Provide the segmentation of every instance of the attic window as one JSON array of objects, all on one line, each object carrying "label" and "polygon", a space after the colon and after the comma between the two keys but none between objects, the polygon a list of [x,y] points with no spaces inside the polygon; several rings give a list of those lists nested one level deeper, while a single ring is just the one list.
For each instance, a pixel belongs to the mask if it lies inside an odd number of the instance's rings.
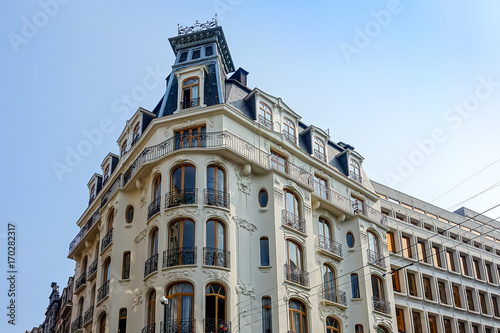
[{"label": "attic window", "polygon": [[133,132],[133,138],[132,145],[136,143],[135,142],[139,139],[140,135],[140,122],[138,122],[135,126]]},{"label": "attic window", "polygon": [[104,170],[104,182],[105,182],[109,179],[110,173],[110,166],[111,165],[107,164]]},{"label": "attic window", "polygon": [[200,53],[201,53],[200,51],[202,50],[198,49],[197,50],[193,50],[192,55],[192,59],[196,59],[200,58]]},{"label": "attic window", "polygon": [[350,169],[350,173],[349,171],[350,178],[360,183],[362,183],[361,173],[360,170],[360,166],[358,162],[352,159],[351,158]]},{"label": "attic window", "polygon": [[121,157],[122,157],[126,154],[127,150],[126,151],[127,145],[127,140],[125,140],[121,147],[120,156]]},{"label": "attic window", "polygon": [[199,105],[199,77],[192,77],[183,81],[182,88],[182,92],[183,94],[182,99],[182,103],[181,108],[184,109],[197,106]]},{"label": "attic window", "polygon": [[96,188],[94,183],[91,187],[90,194],[89,202],[90,201],[91,203],[95,197],[96,193],[95,194],[96,190],[95,192]]},{"label": "attic window", "polygon": [[185,62],[187,60],[188,52],[182,52],[179,59],[180,64],[181,62]]},{"label": "attic window", "polygon": [[205,56],[212,56],[213,54],[213,47],[211,46],[206,46],[205,49]]}]

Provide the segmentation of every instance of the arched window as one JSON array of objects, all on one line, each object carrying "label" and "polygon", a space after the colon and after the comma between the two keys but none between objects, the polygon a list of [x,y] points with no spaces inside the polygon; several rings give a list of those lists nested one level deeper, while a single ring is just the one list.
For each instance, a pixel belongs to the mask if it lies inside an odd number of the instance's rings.
[{"label": "arched window", "polygon": [[127,151],[126,149],[127,147],[127,140],[125,140],[121,147],[120,153],[120,157],[123,157]]},{"label": "arched window", "polygon": [[130,264],[131,252],[129,251],[127,251],[123,253],[122,273],[122,279],[129,279],[130,277]]},{"label": "arched window", "polygon": [[182,84],[182,95],[183,93],[182,100],[182,109],[193,107],[200,105],[199,92],[199,77],[191,77],[184,80]]},{"label": "arched window", "polygon": [[172,222],[169,227],[169,238],[168,251],[166,261],[168,267],[180,265],[187,265],[196,264],[195,228],[195,223],[191,220],[183,219]]},{"label": "arched window", "polygon": [[161,197],[161,181],[162,179],[161,174],[159,174],[154,178],[153,182],[152,193],[152,199],[155,200]]},{"label": "arched window", "polygon": [[291,331],[295,333],[307,333],[307,318],[306,309],[305,305],[301,302],[295,299],[290,299],[289,304],[289,309],[290,323]]},{"label": "arched window", "polygon": [[110,175],[110,166],[108,163],[105,167],[104,172],[104,182],[105,182],[109,179]]},{"label": "arched window", "polygon": [[88,258],[89,257],[85,256],[83,261],[82,264],[81,271],[82,269],[82,275],[85,274],[86,276],[88,262]]},{"label": "arched window", "polygon": [[172,327],[166,331],[169,332],[187,332],[191,333],[194,332],[194,289],[191,283],[184,282],[179,282],[168,287],[167,292],[167,297],[169,301],[170,320],[169,325],[178,325],[175,329]]},{"label": "arched window", "polygon": [[206,225],[207,227],[206,239],[205,258],[205,264],[208,265],[223,267],[229,267],[229,253],[226,249],[226,244],[225,227],[223,223],[219,221],[215,220],[209,220]]},{"label": "arched window", "polygon": [[291,240],[287,239],[286,243],[287,249],[287,261],[285,267],[287,280],[296,283],[306,286],[309,284],[308,277],[305,271],[304,272],[302,249],[300,245],[295,242]]},{"label": "arched window", "polygon": [[127,309],[125,308],[121,308],[119,311],[119,318],[118,333],[126,333],[127,315]]},{"label": "arched window", "polygon": [[108,216],[107,223],[107,232],[109,233],[113,227],[114,219],[114,210],[111,210],[111,211]]},{"label": "arched window", "polygon": [[301,218],[301,213],[300,208],[299,201],[296,195],[292,192],[286,189],[285,188],[283,198],[284,201],[283,206],[284,206],[283,219],[284,224],[304,233],[305,233],[305,220]]},{"label": "arched window", "polygon": [[107,283],[110,279],[110,265],[111,259],[109,258],[107,258],[103,266],[103,278],[102,280],[103,284]]},{"label": "arched window", "polygon": [[210,165],[207,169],[207,189],[205,195],[205,204],[210,205],[224,207],[229,207],[229,196],[226,189],[225,172],[221,167],[214,165]]},{"label": "arched window", "polygon": [[99,333],[105,333],[106,329],[106,314],[104,313],[101,317],[99,323]]},{"label": "arched window", "polygon": [[356,324],[355,327],[355,333],[362,333],[364,332],[363,327],[364,326],[360,324]]},{"label": "arched window", "polygon": [[342,303],[337,299],[336,284],[336,275],[334,270],[330,265],[324,264],[322,268],[323,280],[323,285],[324,295],[323,295],[326,300],[337,303]]},{"label": "arched window", "polygon": [[158,228],[154,228],[151,232],[150,234],[150,238],[149,255],[150,257],[158,253]]},{"label": "arched window", "polygon": [[318,221],[318,230],[319,238],[318,236],[319,243],[319,247],[324,250],[335,253],[337,253],[335,244],[332,239],[332,234],[330,224],[328,221],[323,218],[320,217]]},{"label": "arched window", "polygon": [[349,174],[352,179],[360,183],[362,183],[361,173],[360,168],[360,166],[358,162],[352,159],[351,158],[349,170],[350,171]]},{"label": "arched window", "polygon": [[325,146],[324,141],[317,137],[314,137],[314,150],[313,152],[315,157],[324,162],[326,162],[326,157]]},{"label": "arched window", "polygon": [[263,333],[272,333],[272,316],[271,299],[269,296],[266,296],[262,297],[262,321]]},{"label": "arched window", "polygon": [[294,124],[290,119],[286,118],[283,119],[284,130],[283,128],[283,133],[286,138],[294,143],[296,143],[295,129],[295,125]]},{"label": "arched window", "polygon": [[259,122],[266,127],[272,130],[273,129],[272,114],[271,108],[266,104],[260,101],[259,106],[259,111],[260,109],[259,116]]},{"label": "arched window", "polygon": [[96,188],[95,184],[92,184],[90,191],[90,195],[89,200],[90,202],[94,199],[96,194],[95,191],[96,193]]},{"label": "arched window", "polygon": [[148,208],[148,220],[160,211],[161,199],[161,185],[162,179],[161,174],[159,174],[154,177],[151,190],[152,190],[152,201]]},{"label": "arched window", "polygon": [[372,288],[373,298],[374,309],[381,312],[387,313],[388,310],[385,301],[385,294],[384,281],[381,277],[372,274],[371,277]]},{"label": "arched window", "polygon": [[174,169],[171,176],[171,191],[168,195],[168,201],[167,203],[168,207],[178,206],[179,205],[192,204],[196,203],[196,170],[194,166],[190,165],[183,165]]},{"label": "arched window", "polygon": [[90,301],[90,307],[93,307],[95,303],[96,287],[96,285],[94,284],[91,292]]},{"label": "arched window", "polygon": [[156,294],[155,290],[151,290],[148,295],[147,308],[147,326],[154,325],[155,325],[155,318],[156,298]]},{"label": "arched window", "polygon": [[140,122],[138,122],[135,126],[133,132],[133,138],[132,145],[137,141],[140,136]]},{"label": "arched window", "polygon": [[83,321],[84,307],[84,297],[82,297],[79,299],[78,306],[78,317],[81,317]]},{"label": "arched window", "polygon": [[389,330],[386,328],[380,325],[378,326],[377,327],[377,333],[389,333]]},{"label": "arched window", "polygon": [[326,328],[327,328],[326,332],[329,333],[340,333],[341,331],[341,327],[339,321],[336,319],[331,317],[327,317],[326,322]]},{"label": "arched window", "polygon": [[149,241],[149,257],[147,261],[145,263],[145,271],[144,275],[145,277],[151,273],[155,272],[157,271],[158,255],[158,228],[155,227],[151,232],[150,234]]},{"label": "arched window", "polygon": [[225,331],[229,329],[228,324],[226,321],[226,292],[223,286],[219,284],[214,283],[207,285],[206,289],[205,300],[205,332],[221,332]]},{"label": "arched window", "polygon": [[260,240],[260,261],[261,259],[260,265],[263,266],[270,266],[269,247],[269,241],[268,237],[261,237]]},{"label": "arched window", "polygon": [[382,262],[383,258],[381,258],[379,250],[379,243],[378,238],[373,232],[369,231],[367,231],[368,243],[368,258],[369,262],[377,265],[382,266]]},{"label": "arched window", "polygon": [[126,215],[125,213],[127,223],[131,223],[133,221],[134,213],[134,207],[131,205],[129,205],[126,209]]}]

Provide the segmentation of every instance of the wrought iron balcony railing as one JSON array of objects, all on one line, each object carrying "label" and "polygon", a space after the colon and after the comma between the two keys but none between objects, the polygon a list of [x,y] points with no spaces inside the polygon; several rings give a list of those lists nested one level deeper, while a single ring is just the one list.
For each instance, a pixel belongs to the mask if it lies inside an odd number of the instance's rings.
[{"label": "wrought iron balcony railing", "polygon": [[152,273],[157,271],[158,267],[158,253],[157,253],[153,255],[148,259],[146,260],[145,264],[144,277],[145,277]]},{"label": "wrought iron balcony railing", "polygon": [[283,210],[282,213],[282,221],[283,225],[285,225],[297,230],[303,233],[306,233],[306,230],[305,226],[307,221],[303,218],[285,210]]},{"label": "wrought iron balcony railing", "polygon": [[180,191],[173,191],[166,193],[165,200],[165,206],[166,208],[178,206],[182,205],[186,205],[197,204],[197,188],[190,188],[188,189],[184,189]]},{"label": "wrought iron balcony railing", "polygon": [[349,174],[350,178],[361,184],[362,184],[362,179],[361,175],[358,174],[353,172],[354,171],[350,171]]},{"label": "wrought iron balcony railing", "polygon": [[375,251],[368,249],[367,250],[368,262],[370,263],[378,266],[384,268],[386,267],[385,259],[384,256],[383,256],[376,251]]},{"label": "wrought iron balcony railing", "polygon": [[101,253],[112,243],[113,239],[113,228],[111,228],[108,233],[104,236],[101,242]]},{"label": "wrought iron balcony railing", "polygon": [[285,270],[285,279],[288,281],[307,287],[309,286],[309,273],[298,268],[290,265],[289,264],[285,264],[284,266]]},{"label": "wrought iron balcony railing", "polygon": [[217,191],[212,189],[205,189],[205,205],[209,205],[214,206],[229,208],[230,201],[230,197],[229,193],[221,191]]},{"label": "wrought iron balcony railing", "polygon": [[80,276],[75,282],[75,291],[77,291],[85,284],[87,280],[87,276],[86,272],[85,272],[80,275]]},{"label": "wrought iron balcony railing", "polygon": [[363,202],[358,201],[354,201],[353,203],[352,201],[352,209],[354,214],[359,214],[363,215],[374,222],[386,227],[388,227],[387,217],[388,216],[383,214],[379,211],[367,205]]},{"label": "wrought iron balcony railing", "polygon": [[88,278],[90,279],[97,271],[97,269],[98,259],[96,259],[89,265],[88,270]]},{"label": "wrought iron balcony railing", "polygon": [[99,214],[100,215],[99,211],[96,211],[83,226],[75,237],[72,241],[69,246],[69,253],[71,253],[74,248],[78,245],[81,239],[82,239],[95,223],[98,219]]},{"label": "wrought iron balcony railing", "polygon": [[199,98],[195,98],[188,100],[183,100],[181,103],[181,109],[185,109],[198,106],[200,105],[200,98],[198,97]]},{"label": "wrought iron balcony railing", "polygon": [[206,265],[230,268],[230,251],[223,250],[215,248],[206,248],[208,247],[204,248],[204,264]]},{"label": "wrought iron balcony railing", "polygon": [[258,119],[260,124],[261,124],[270,129],[273,130],[273,124],[271,120],[269,119],[267,119],[261,115],[259,115]]},{"label": "wrought iron balcony railing", "polygon": [[285,138],[294,144],[296,144],[296,140],[295,136],[289,133],[285,130],[282,131],[282,132]]},{"label": "wrought iron balcony railing", "polygon": [[159,212],[160,212],[161,198],[161,196],[158,196],[152,201],[148,207],[148,211],[147,220],[148,220],[153,216]]},{"label": "wrought iron balcony railing", "polygon": [[231,331],[231,322],[218,319],[208,318],[204,318],[204,333],[230,333]]},{"label": "wrought iron balcony railing", "polygon": [[146,326],[142,329],[142,333],[155,333],[155,331],[156,323],[151,323],[153,324],[150,324]]},{"label": "wrought iron balcony railing", "polygon": [[391,311],[390,302],[379,298],[380,297],[373,296],[372,298],[373,306],[374,310],[390,315],[391,313]]},{"label": "wrought iron balcony railing", "polygon": [[342,244],[339,243],[324,236],[318,236],[316,239],[316,243],[319,249],[321,249],[341,257],[343,256],[342,248]]},{"label": "wrought iron balcony railing", "polygon": [[97,302],[99,302],[106,297],[109,293],[109,280],[108,280],[98,289],[97,296]]},{"label": "wrought iron balcony railing", "polygon": [[[196,331],[196,320],[193,318],[187,318],[189,319],[175,320],[167,320],[166,323],[166,333],[195,333]],[[164,321],[160,322],[160,332],[163,333],[165,332],[164,327]]]},{"label": "wrought iron balcony railing", "polygon": [[271,154],[271,168],[275,169],[285,173],[295,180],[311,188],[314,186],[314,183],[312,175],[304,169],[286,160],[280,160],[279,156]]},{"label": "wrought iron balcony railing", "polygon": [[84,318],[84,322],[83,320],[84,325],[90,322],[93,318],[94,311],[94,307],[93,304],[90,308],[85,311]]},{"label": "wrought iron balcony railing", "polygon": [[74,320],[71,324],[71,332],[73,333],[82,328],[83,319],[80,315],[78,318]]},{"label": "wrought iron balcony railing", "polygon": [[174,248],[169,250],[165,250],[163,253],[163,267],[170,267],[182,265],[195,265],[197,256],[197,248],[196,246],[190,247]]},{"label": "wrought iron balcony railing", "polygon": [[326,163],[327,162],[326,157],[326,155],[325,154],[320,152],[319,150],[315,149],[313,153],[316,158]]},{"label": "wrought iron balcony railing", "polygon": [[347,212],[352,213],[352,205],[350,199],[335,191],[327,187],[316,181],[314,181],[314,189],[316,194],[332,203],[336,206]]},{"label": "wrought iron balcony railing", "polygon": [[324,284],[320,286],[320,291],[323,299],[332,302],[345,306],[347,306],[347,300],[345,291],[337,290],[328,284]]}]

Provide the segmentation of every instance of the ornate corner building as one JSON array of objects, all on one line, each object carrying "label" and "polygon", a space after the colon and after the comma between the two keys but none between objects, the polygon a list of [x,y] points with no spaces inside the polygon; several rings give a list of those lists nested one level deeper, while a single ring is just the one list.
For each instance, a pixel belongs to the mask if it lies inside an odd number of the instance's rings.
[{"label": "ornate corner building", "polygon": [[[69,257],[76,262],[70,332],[214,333],[227,332],[383,332],[412,331],[416,310],[420,315],[422,325],[428,331],[430,316],[423,307],[429,306],[441,333],[445,331],[440,303],[426,303],[421,290],[419,299],[404,292],[393,292],[394,273],[417,272],[418,287],[424,289],[421,278],[431,274],[436,300],[440,278],[448,283],[448,301],[452,303],[450,279],[431,273],[422,273],[416,256],[411,267],[405,268],[407,258],[397,253],[401,235],[411,235],[413,242],[429,236],[427,231],[398,220],[394,200],[389,201],[384,187],[369,180],[362,167],[363,157],[349,144],[331,141],[328,133],[315,126],[304,124],[299,116],[280,99],[257,88],[247,87],[247,70],[235,68],[222,28],[212,21],[190,27],[180,27],[178,36],[169,39],[176,58],[166,82],[166,92],[152,112],[140,107],[127,123],[118,141],[120,155],[108,154],[101,165],[102,174],[94,174],[89,181],[89,205],[77,223],[81,229],[69,246]],[[497,308],[490,304],[488,317],[476,312],[480,327],[499,325]],[[489,264],[498,271],[498,250],[493,250]],[[484,290],[490,302],[494,287],[484,280]]]}]

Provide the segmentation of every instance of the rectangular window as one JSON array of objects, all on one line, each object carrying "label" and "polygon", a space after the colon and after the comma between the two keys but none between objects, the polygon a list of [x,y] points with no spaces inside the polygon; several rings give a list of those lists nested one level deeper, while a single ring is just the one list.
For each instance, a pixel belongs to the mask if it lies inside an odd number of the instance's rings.
[{"label": "rectangular window", "polygon": [[188,52],[183,52],[180,55],[179,60],[180,64],[182,62],[185,62],[187,60]]},{"label": "rectangular window", "polygon": [[206,147],[206,126],[201,126],[193,128],[187,129],[180,131],[176,131],[174,135],[175,143],[175,149],[186,148]]},{"label": "rectangular window", "polygon": [[352,298],[360,298],[359,287],[358,279],[358,275],[356,274],[351,274],[351,284],[352,294]]},{"label": "rectangular window", "polygon": [[453,252],[449,251],[446,252],[447,256],[448,270],[455,272],[455,268],[454,257]]},{"label": "rectangular window", "polygon": [[260,252],[261,262],[261,266],[270,266],[269,251],[269,241],[267,237],[262,237],[260,240]]},{"label": "rectangular window", "polygon": [[451,333],[453,332],[452,330],[452,326],[451,321],[452,320],[444,318],[444,333]]},{"label": "rectangular window", "polygon": [[432,315],[430,315],[428,316],[429,322],[430,333],[437,333],[437,328],[436,317]]},{"label": "rectangular window", "polygon": [[420,313],[415,311],[412,311],[414,333],[423,333],[422,329],[421,318]]},{"label": "rectangular window", "polygon": [[212,56],[213,54],[213,47],[211,46],[206,46],[205,49],[205,56]]},{"label": "rectangular window", "polygon": [[446,290],[445,283],[441,281],[438,281],[438,286],[440,302],[444,304],[448,304],[447,301]]},{"label": "rectangular window", "polygon": [[481,332],[479,330],[479,326],[475,325],[472,325],[472,331],[473,333],[477,333]]},{"label": "rectangular window", "polygon": [[287,159],[281,155],[273,151],[271,151],[271,164],[272,168],[277,169],[283,172],[287,172]]},{"label": "rectangular window", "polygon": [[455,285],[453,285],[452,288],[454,300],[454,305],[459,308],[461,308],[461,302],[460,298],[459,287]]},{"label": "rectangular window", "polygon": [[388,248],[389,252],[394,253],[395,253],[396,249],[395,248],[395,243],[394,236],[393,232],[387,232],[387,236]]},{"label": "rectangular window", "polygon": [[462,273],[464,275],[469,276],[468,268],[467,263],[467,259],[465,255],[460,255],[460,261]]},{"label": "rectangular window", "polygon": [[428,263],[427,258],[425,247],[425,243],[423,242],[418,242],[417,246],[418,248],[418,257],[420,262]]},{"label": "rectangular window", "polygon": [[416,283],[415,274],[409,272],[407,273],[408,283],[408,290],[409,294],[413,296],[417,296],[417,292]]},{"label": "rectangular window", "polygon": [[494,283],[493,276],[491,268],[491,265],[487,263],[486,265],[485,263],[485,269],[487,277],[489,283]]},{"label": "rectangular window", "polygon": [[409,237],[403,236],[402,238],[403,256],[407,258],[412,258],[411,248],[410,239]]},{"label": "rectangular window", "polygon": [[193,50],[192,55],[192,59],[196,59],[200,58],[200,53],[201,53],[200,51],[202,50],[198,49],[197,50]]},{"label": "rectangular window", "polygon": [[458,325],[459,329],[459,333],[466,333],[465,323],[463,322],[459,322]]},{"label": "rectangular window", "polygon": [[433,300],[432,293],[431,283],[430,278],[426,277],[424,277],[423,280],[423,284],[424,288],[425,298],[428,300]]},{"label": "rectangular window", "polygon": [[440,252],[439,248],[435,246],[433,246],[432,249],[432,253],[434,262],[434,266],[437,267],[442,267],[441,263]]},{"label": "rectangular window", "polygon": [[396,308],[396,316],[398,331],[398,333],[405,333],[406,331],[405,326],[404,313],[403,309]]},{"label": "rectangular window", "polygon": [[479,260],[475,259],[473,260],[474,274],[476,279],[481,280],[482,280],[480,269],[479,262]]},{"label": "rectangular window", "polygon": [[474,302],[473,297],[472,290],[468,289],[466,289],[466,293],[468,308],[471,311],[475,311]]},{"label": "rectangular window", "polygon": [[494,316],[496,317],[500,317],[500,314],[498,302],[498,297],[496,296],[492,296],[492,301]]},{"label": "rectangular window", "polygon": [[395,270],[391,275],[392,275],[392,279],[393,289],[394,291],[401,292],[400,280],[399,275],[399,271]]},{"label": "rectangular window", "polygon": [[130,275],[130,257],[131,253],[130,252],[126,252],[123,254],[122,273],[122,279],[129,279]]},{"label": "rectangular window", "polygon": [[481,306],[481,312],[484,314],[488,314],[486,302],[486,295],[483,293],[479,293],[479,297]]},{"label": "rectangular window", "polygon": [[328,199],[327,185],[327,181],[323,178],[319,176],[315,175],[315,193],[322,197],[326,199]]}]

